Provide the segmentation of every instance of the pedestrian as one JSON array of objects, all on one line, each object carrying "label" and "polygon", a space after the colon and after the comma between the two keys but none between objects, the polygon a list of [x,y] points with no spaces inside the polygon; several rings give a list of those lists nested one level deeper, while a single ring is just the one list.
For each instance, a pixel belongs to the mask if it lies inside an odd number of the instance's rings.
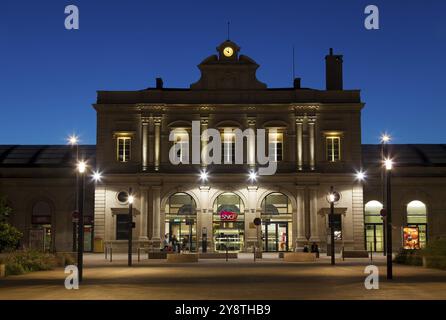
[{"label": "pedestrian", "polygon": [[303,249],[303,252],[308,253],[309,251],[308,247],[306,244]]},{"label": "pedestrian", "polygon": [[316,253],[316,258],[319,258],[319,250],[318,246],[316,242],[313,242],[311,246],[311,251],[312,253]]},{"label": "pedestrian", "polygon": [[166,234],[165,235],[163,242],[164,251],[166,251],[167,252],[169,248],[169,235],[168,233]]},{"label": "pedestrian", "polygon": [[176,239],[176,235],[173,235],[172,238],[172,245],[174,252],[178,252],[179,254],[179,243],[177,237]]}]

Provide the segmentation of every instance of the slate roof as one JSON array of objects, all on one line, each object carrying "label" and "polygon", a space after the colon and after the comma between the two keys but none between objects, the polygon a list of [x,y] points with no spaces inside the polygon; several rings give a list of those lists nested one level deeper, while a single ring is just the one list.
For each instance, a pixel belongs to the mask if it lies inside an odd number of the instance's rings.
[{"label": "slate roof", "polygon": [[[396,165],[402,167],[446,167],[446,144],[391,144],[389,150],[393,159],[394,159]],[[362,144],[362,159],[364,167],[369,167],[381,163],[381,145]]]},{"label": "slate roof", "polygon": [[[76,158],[76,151],[74,147],[67,145],[0,145],[0,167],[69,167],[73,165],[73,162]],[[79,147],[79,152],[80,158],[87,159],[93,163],[95,159],[95,145],[83,145]]]}]

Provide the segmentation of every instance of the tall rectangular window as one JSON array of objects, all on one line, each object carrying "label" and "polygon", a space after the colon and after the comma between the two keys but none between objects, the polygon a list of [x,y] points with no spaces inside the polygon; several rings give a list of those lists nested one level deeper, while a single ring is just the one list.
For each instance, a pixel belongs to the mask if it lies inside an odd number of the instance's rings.
[{"label": "tall rectangular window", "polygon": [[332,162],[336,162],[341,160],[341,138],[338,136],[327,136],[326,139],[326,149],[327,161]]},{"label": "tall rectangular window", "polygon": [[283,159],[283,132],[278,132],[275,130],[271,130],[273,131],[268,132],[268,142],[269,146],[268,150],[271,150],[273,154],[273,158],[275,162],[282,161]]},{"label": "tall rectangular window", "polygon": [[118,137],[117,140],[117,160],[120,162],[126,162],[130,161],[131,153],[131,137]]},{"label": "tall rectangular window", "polygon": [[177,149],[176,153],[177,157],[181,163],[188,163],[189,161],[189,135],[187,131],[179,129],[175,129],[174,134],[174,139],[173,144],[178,146]]},{"label": "tall rectangular window", "polygon": [[231,131],[226,130],[221,134],[222,148],[222,163],[225,164],[231,164],[235,163],[235,134]]},{"label": "tall rectangular window", "polygon": [[120,214],[116,215],[116,240],[128,240],[128,215],[126,214]]}]

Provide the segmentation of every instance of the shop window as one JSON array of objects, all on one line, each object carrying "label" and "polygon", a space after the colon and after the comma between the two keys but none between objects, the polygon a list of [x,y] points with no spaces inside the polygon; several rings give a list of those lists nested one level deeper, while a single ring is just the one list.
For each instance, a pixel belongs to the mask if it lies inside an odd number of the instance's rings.
[{"label": "shop window", "polygon": [[126,162],[130,161],[131,157],[131,137],[117,137],[117,160],[120,162]]},{"label": "shop window", "polygon": [[427,226],[428,226],[426,205],[423,202],[416,200],[410,202],[407,206],[407,228],[403,229],[404,237],[404,242],[403,246],[407,249],[416,249],[425,248],[427,241]]},{"label": "shop window", "polygon": [[338,136],[326,136],[326,155],[327,161],[332,162],[336,162],[341,160],[341,138]]},{"label": "shop window", "polygon": [[292,218],[292,212],[291,201],[285,194],[279,193],[269,193],[264,199],[261,204],[262,212],[261,211],[262,218],[261,235],[262,233],[263,250],[267,252],[289,251],[291,246]]},{"label": "shop window", "polygon": [[215,251],[223,252],[227,251],[238,252],[243,250],[244,244],[244,205],[240,197],[233,193],[223,193],[217,197],[214,203],[213,210],[213,231]]},{"label": "shop window", "polygon": [[262,215],[270,215],[274,216],[279,215],[290,214],[292,213],[291,202],[289,198],[285,194],[279,193],[271,193],[266,196],[262,202],[261,206],[262,208]]}]

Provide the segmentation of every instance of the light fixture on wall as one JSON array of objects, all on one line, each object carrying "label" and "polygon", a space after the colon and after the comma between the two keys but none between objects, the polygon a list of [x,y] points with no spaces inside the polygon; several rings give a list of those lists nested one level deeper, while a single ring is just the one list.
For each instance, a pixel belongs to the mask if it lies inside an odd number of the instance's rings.
[{"label": "light fixture on wall", "polygon": [[249,172],[249,178],[251,182],[255,182],[257,179],[257,173],[253,170]]},{"label": "light fixture on wall", "polygon": [[200,173],[200,179],[204,182],[208,180],[208,172],[207,174],[206,170],[202,170]]},{"label": "light fixture on wall", "polygon": [[365,180],[367,176],[366,177],[366,173],[361,170],[362,171],[357,171],[355,175],[356,180],[360,181],[364,181]]}]

